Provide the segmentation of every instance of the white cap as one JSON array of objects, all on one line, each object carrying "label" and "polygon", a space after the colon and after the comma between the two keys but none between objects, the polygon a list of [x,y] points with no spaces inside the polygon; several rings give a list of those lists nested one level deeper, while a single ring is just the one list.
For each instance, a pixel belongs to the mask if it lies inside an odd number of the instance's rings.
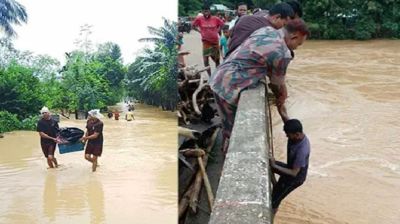
[{"label": "white cap", "polygon": [[40,113],[44,113],[47,112],[45,113],[50,113],[49,109],[45,106],[44,105],[40,111]]},{"label": "white cap", "polygon": [[91,110],[87,113],[92,117],[96,117],[94,118],[100,119],[104,117],[100,112],[100,110],[98,109],[92,109],[94,110]]}]

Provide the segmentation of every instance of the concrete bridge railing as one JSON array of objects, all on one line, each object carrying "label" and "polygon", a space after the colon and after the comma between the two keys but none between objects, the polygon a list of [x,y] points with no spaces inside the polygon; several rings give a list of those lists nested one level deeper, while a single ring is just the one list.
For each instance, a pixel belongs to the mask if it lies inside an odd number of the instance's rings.
[{"label": "concrete bridge railing", "polygon": [[268,141],[269,130],[267,125],[268,119],[268,111],[266,111],[266,105],[265,86],[260,84],[257,88],[244,91],[241,94],[232,134],[228,151],[225,161],[212,212],[209,223],[212,224],[243,224],[245,223],[258,224],[272,223],[271,204],[271,188],[270,184],[268,152],[269,148],[267,143]]}]

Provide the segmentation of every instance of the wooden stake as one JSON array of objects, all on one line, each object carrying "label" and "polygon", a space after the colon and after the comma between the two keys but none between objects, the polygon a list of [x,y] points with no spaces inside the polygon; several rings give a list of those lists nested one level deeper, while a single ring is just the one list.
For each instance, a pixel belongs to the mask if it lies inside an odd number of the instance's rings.
[{"label": "wooden stake", "polygon": [[[194,188],[192,193],[190,197],[190,201],[189,205],[193,212],[196,213],[197,213],[197,209],[199,193],[201,188],[202,178],[202,174],[201,170],[199,170],[196,175],[194,183]],[[216,128],[210,139],[210,143],[205,151],[206,151],[206,153],[203,157],[202,160],[202,164],[204,168],[204,170],[207,165],[208,161],[208,154],[214,146],[216,138],[220,129],[221,128]],[[210,211],[212,209],[211,207]]]},{"label": "wooden stake", "polygon": [[214,197],[212,191],[212,189],[207,175],[205,169],[203,162],[201,157],[198,157],[199,167],[200,165],[200,170],[202,174],[204,182],[205,187],[207,192],[208,200],[210,208],[210,210],[211,212],[213,207]]},{"label": "wooden stake", "polygon": [[186,192],[183,196],[180,202],[179,203],[179,211],[178,209],[179,218],[181,218],[181,217],[185,212],[189,204],[189,197],[192,193],[193,189],[193,184]]}]

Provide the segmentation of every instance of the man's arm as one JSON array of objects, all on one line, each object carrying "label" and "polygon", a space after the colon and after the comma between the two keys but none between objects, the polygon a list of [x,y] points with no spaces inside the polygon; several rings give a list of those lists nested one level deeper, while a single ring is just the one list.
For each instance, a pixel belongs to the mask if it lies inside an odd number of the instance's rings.
[{"label": "man's arm", "polygon": [[193,28],[192,26],[193,30],[198,31],[196,32],[201,33],[198,26],[193,26]]},{"label": "man's arm", "polygon": [[[86,138],[88,135],[88,131],[86,131],[84,135],[80,140],[81,141],[84,143],[86,142],[86,139],[83,138]],[[86,127],[87,129],[87,126]]]},{"label": "man's arm", "polygon": [[288,66],[290,62],[291,61],[286,58],[285,59],[285,54],[277,54],[273,56],[275,58],[268,59],[267,57],[267,62],[268,66],[271,66],[271,72],[270,76],[271,88],[277,100],[277,105],[278,111],[281,117],[284,122],[288,120],[289,118],[286,111],[285,102],[287,98],[287,90],[285,81],[286,71]]},{"label": "man's arm", "polygon": [[296,177],[300,170],[300,167],[296,167],[292,169],[287,168],[280,166],[275,163],[275,160],[272,156],[270,159],[270,163],[271,167],[281,172],[282,173],[286,174],[293,177]]},{"label": "man's arm", "polygon": [[199,27],[200,23],[199,25],[199,20],[197,19],[195,19],[192,24],[192,29],[200,33]]},{"label": "man's arm", "polygon": [[39,134],[42,138],[49,139],[53,140],[53,141],[57,142],[57,139],[50,136],[43,132],[39,132]]},{"label": "man's arm", "polygon": [[289,121],[289,116],[288,116],[285,104],[285,101],[287,97],[287,90],[286,85],[284,82],[282,85],[278,86],[271,83],[268,86],[271,90],[275,96],[275,97],[277,100],[277,106],[278,112],[281,117],[281,118],[285,123],[288,119]]},{"label": "man's arm", "polygon": [[95,133],[89,136],[88,137],[86,133],[86,136],[82,138],[85,142],[85,140],[89,140],[96,139],[99,135],[99,133],[97,132],[93,132]]},{"label": "man's arm", "polygon": [[99,124],[101,125],[96,125],[94,131],[94,133],[92,135],[83,137],[83,140],[91,140],[96,139],[103,130],[103,124]]}]

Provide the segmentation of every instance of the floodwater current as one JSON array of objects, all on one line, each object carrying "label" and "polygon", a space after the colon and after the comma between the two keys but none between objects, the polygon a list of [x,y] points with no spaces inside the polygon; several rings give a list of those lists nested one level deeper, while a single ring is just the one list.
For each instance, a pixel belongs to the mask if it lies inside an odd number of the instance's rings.
[{"label": "floodwater current", "polygon": [[[84,160],[83,151],[62,154],[56,153],[56,157],[61,165],[56,169],[47,169],[47,163],[41,151],[38,132],[28,131],[18,131],[7,133],[0,140],[0,223],[142,223],[177,223],[177,158],[176,154],[177,138],[177,125],[175,113],[162,111],[157,108],[145,105],[137,105],[134,112],[135,120],[130,122],[124,120],[124,113],[121,113],[120,120],[103,118],[104,126],[104,141],[103,154],[99,159],[99,166],[96,172],[92,173],[90,163]],[[84,130],[86,121],[61,118],[60,127],[77,127]],[[115,109],[126,110],[126,106],[121,104]]]},{"label": "floodwater current", "polygon": [[[289,98],[287,104],[289,116],[301,120],[311,143],[311,152],[308,178],[304,184],[289,195],[282,203],[275,219],[276,224],[329,223],[370,223],[393,224],[400,222],[400,150],[400,118],[400,40],[374,40],[361,42],[357,41],[308,41],[296,51],[296,56],[289,66],[287,77]],[[274,117],[275,155],[280,160],[286,160],[286,139],[279,116],[275,112]]]},{"label": "floodwater current", "polygon": [[[308,40],[295,51],[295,58],[290,64],[286,76],[289,97],[287,103],[288,113],[291,118],[297,118],[303,123],[304,131],[310,139],[311,153],[308,177],[305,183],[286,197],[281,204],[275,220],[275,224],[313,224],[330,223],[369,224],[373,223],[388,224],[400,224],[400,137],[400,40],[342,41],[322,41]],[[286,137],[283,131],[283,124],[273,105],[272,110],[275,156],[277,160],[286,161]],[[201,69],[203,63],[200,35],[196,32],[185,35],[183,48],[191,53],[185,58],[188,65],[198,64]]]}]

